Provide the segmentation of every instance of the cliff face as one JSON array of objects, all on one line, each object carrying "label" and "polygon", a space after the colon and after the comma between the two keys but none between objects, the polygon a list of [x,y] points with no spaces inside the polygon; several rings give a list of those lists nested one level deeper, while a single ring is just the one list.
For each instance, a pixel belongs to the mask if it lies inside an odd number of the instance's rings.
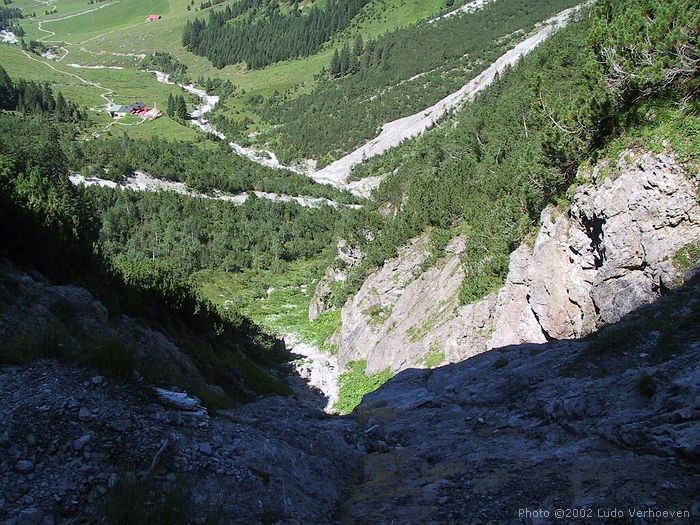
[{"label": "cliff face", "polygon": [[[596,335],[595,342],[569,341],[517,345],[488,351],[462,362],[433,369],[403,370],[378,390],[366,396],[353,414],[376,442],[387,444],[365,457],[363,476],[343,505],[344,522],[356,523],[381,508],[381,523],[540,523],[518,514],[518,508],[589,508],[595,517],[598,508],[629,508],[658,511],[674,508],[683,509],[676,523],[696,523],[700,514],[698,463],[700,456],[700,368],[697,358],[700,347],[698,323],[700,289],[697,280],[665,295],[658,303],[642,306]],[[637,517],[629,522],[655,522]]]},{"label": "cliff face", "polygon": [[522,343],[541,343],[548,340],[581,337],[606,324],[612,323],[639,306],[656,300],[666,290],[683,282],[683,274],[674,264],[674,256],[683,246],[700,240],[700,212],[694,184],[673,153],[654,154],[629,150],[621,154],[616,166],[598,165],[592,171],[589,182],[578,188],[566,213],[552,207],[543,210],[540,228],[532,247],[523,244],[511,254],[507,281],[500,290],[475,303],[459,307],[457,294],[464,275],[459,259],[464,239],[453,239],[440,262],[421,274],[419,268],[430,254],[426,236],[417,239],[366,279],[360,291],[343,306],[340,340],[340,365],[366,358],[368,374],[388,368],[397,371],[410,367],[460,361],[491,348]]}]

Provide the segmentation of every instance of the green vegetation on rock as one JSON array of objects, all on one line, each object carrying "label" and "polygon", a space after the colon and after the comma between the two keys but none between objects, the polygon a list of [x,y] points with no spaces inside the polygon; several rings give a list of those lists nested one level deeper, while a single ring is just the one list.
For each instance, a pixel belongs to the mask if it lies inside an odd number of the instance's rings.
[{"label": "green vegetation on rock", "polygon": [[358,361],[348,364],[348,371],[342,374],[339,379],[339,399],[335,407],[338,412],[342,414],[350,413],[362,400],[365,395],[375,390],[391,378],[392,374],[388,369],[368,376],[365,372],[367,363],[364,361]]}]

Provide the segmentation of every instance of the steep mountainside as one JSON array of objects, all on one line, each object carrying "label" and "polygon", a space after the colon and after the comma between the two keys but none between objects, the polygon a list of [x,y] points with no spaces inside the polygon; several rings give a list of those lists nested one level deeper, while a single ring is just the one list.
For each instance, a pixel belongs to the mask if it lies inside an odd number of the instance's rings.
[{"label": "steep mountainside", "polygon": [[698,523],[700,515],[700,3],[688,0],[303,0],[108,1],[6,0],[0,25],[27,38],[0,33],[0,85],[0,525],[403,524]]},{"label": "steep mountainside", "polygon": [[532,245],[525,243],[512,253],[505,285],[482,300],[459,307],[458,291],[466,276],[458,258],[464,247],[464,239],[456,238],[447,245],[441,258],[428,269],[420,270],[431,253],[428,237],[419,237],[366,279],[359,292],[343,306],[339,356],[341,364],[366,359],[368,374],[388,368],[395,372],[409,367],[460,361],[487,349],[521,343],[541,343],[548,340],[583,337],[605,324],[615,322],[639,306],[657,300],[663,292],[683,282],[683,273],[675,256],[686,246],[700,243],[700,208],[696,195],[698,181],[686,171],[672,151],[656,155],[645,151],[625,150],[616,164],[604,162],[578,176],[588,181],[579,186],[568,209],[547,208],[542,212],[541,225]]},{"label": "steep mountainside", "polygon": [[[658,303],[640,307],[587,342],[582,340],[518,345],[488,351],[464,361],[431,370],[405,370],[364,400],[351,416],[329,418],[290,399],[272,397],[209,416],[159,404],[143,385],[118,383],[87,370],[44,360],[25,368],[5,367],[0,372],[0,417],[5,422],[0,437],[0,516],[10,523],[82,523],[93,520],[111,523],[395,523],[532,523],[525,509],[553,514],[556,509],[580,509],[596,521],[606,522],[604,513],[619,508],[628,523],[695,522],[700,516],[698,461],[700,457],[700,370],[697,357],[700,346],[700,286],[696,279],[664,296]],[[558,522],[577,523],[577,517],[567,515]]]}]

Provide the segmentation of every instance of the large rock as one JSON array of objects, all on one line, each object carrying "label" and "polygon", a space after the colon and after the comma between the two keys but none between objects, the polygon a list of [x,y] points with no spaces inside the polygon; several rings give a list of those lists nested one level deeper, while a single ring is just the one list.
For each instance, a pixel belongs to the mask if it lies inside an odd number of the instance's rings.
[{"label": "large rock", "polygon": [[511,254],[508,277],[500,291],[470,305],[459,307],[458,292],[465,275],[459,260],[464,240],[456,238],[436,264],[424,271],[420,269],[430,252],[427,234],[417,238],[366,279],[358,293],[343,306],[340,340],[340,365],[365,358],[369,374],[388,368],[395,372],[412,366],[422,367],[439,361],[456,362],[491,348],[524,343],[540,343],[553,339],[568,339],[584,336],[602,325],[616,321],[639,306],[657,300],[663,292],[684,280],[672,261],[674,254],[686,244],[700,239],[700,209],[693,184],[673,153],[653,154],[627,150],[621,155],[613,174],[603,177],[599,166],[592,171],[589,182],[578,188],[568,211],[550,207],[541,212],[541,226],[531,249],[525,243]]},{"label": "large rock", "polygon": [[526,245],[522,245],[510,255],[509,272],[505,286],[499,291],[495,308],[493,331],[489,346],[498,347],[527,342],[538,343],[546,342],[546,338],[529,302],[530,290],[528,283],[529,269],[533,266],[532,257],[529,249]]},{"label": "large rock", "polygon": [[662,291],[682,281],[682,277],[671,261],[675,253],[685,245],[700,238],[700,210],[693,185],[674,154],[653,155],[624,151],[618,163],[616,176],[609,176],[600,181],[600,170],[594,170],[593,183],[582,186],[576,193],[569,214],[564,215],[550,208],[542,213],[542,224],[535,246],[529,283],[531,296],[530,303],[544,331],[554,339],[584,336],[600,325],[617,321],[633,309],[658,299]]}]

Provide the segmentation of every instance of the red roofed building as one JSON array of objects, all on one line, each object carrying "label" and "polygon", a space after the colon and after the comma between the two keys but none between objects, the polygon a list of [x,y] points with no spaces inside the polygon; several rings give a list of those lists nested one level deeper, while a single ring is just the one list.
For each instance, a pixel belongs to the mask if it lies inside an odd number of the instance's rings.
[{"label": "red roofed building", "polygon": [[151,22],[156,21],[161,19],[161,15],[155,14],[149,14],[147,17],[146,22]]}]

